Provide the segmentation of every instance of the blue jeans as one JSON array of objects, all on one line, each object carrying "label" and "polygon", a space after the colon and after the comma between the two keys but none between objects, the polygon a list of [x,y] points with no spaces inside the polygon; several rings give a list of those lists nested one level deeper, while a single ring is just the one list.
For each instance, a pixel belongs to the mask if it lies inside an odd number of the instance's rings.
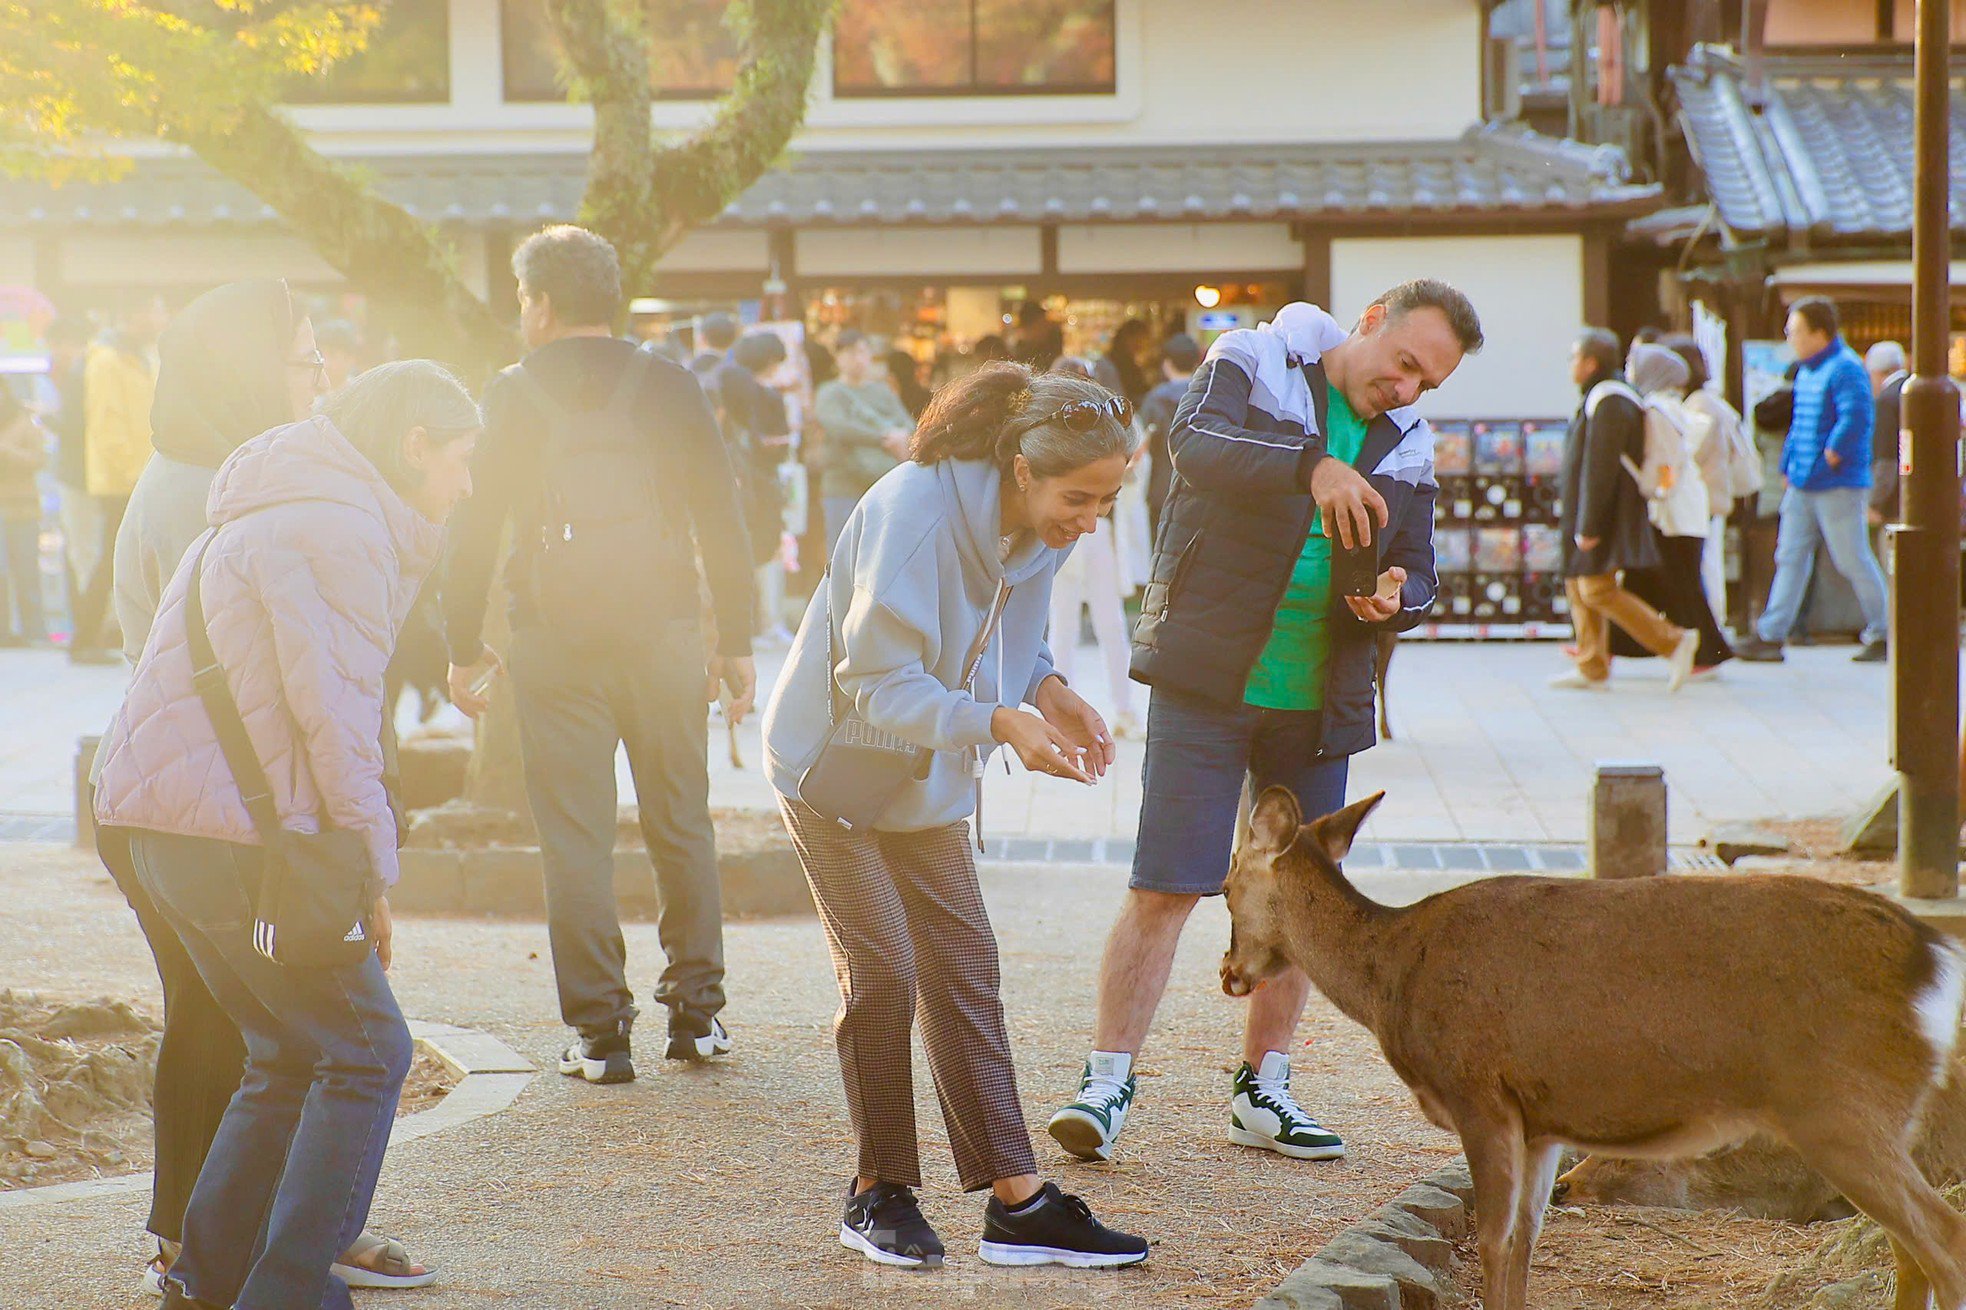
[{"label": "blue jeans", "polygon": [[328,1268],[363,1230],[412,1055],[409,1033],[378,960],[338,970],[298,970],[274,964],[254,952],[250,890],[257,883],[259,852],[229,843],[138,831],[130,842],[136,874],[176,933],[220,1007],[238,1024],[248,1050],[243,1082],[224,1115],[186,1210],[182,1253],[169,1274],[192,1298],[241,1310],[350,1310],[349,1290]]},{"label": "blue jeans", "polygon": [[1186,895],[1214,895],[1222,892],[1229,870],[1245,777],[1253,798],[1272,785],[1292,790],[1308,820],[1344,807],[1349,757],[1321,754],[1321,714],[1316,711],[1282,711],[1216,701],[1156,687],[1149,703],[1143,797],[1130,888]]},{"label": "blue jeans", "polygon": [[1888,604],[1885,578],[1871,546],[1866,514],[1868,491],[1863,488],[1836,488],[1818,491],[1789,489],[1782,498],[1775,558],[1776,571],[1767,604],[1755,628],[1763,641],[1781,643],[1794,626],[1805,598],[1819,542],[1826,546],[1834,567],[1851,583],[1865,620],[1864,642],[1884,641],[1888,630]]}]

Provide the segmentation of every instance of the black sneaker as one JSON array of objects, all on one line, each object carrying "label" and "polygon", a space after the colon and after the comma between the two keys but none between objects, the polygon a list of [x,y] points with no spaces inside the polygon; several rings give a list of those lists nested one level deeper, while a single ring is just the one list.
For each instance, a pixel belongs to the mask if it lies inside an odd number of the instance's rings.
[{"label": "black sneaker", "polygon": [[668,1042],[664,1057],[673,1060],[701,1061],[729,1054],[733,1047],[730,1035],[718,1019],[697,1017],[681,1010],[672,1010],[669,1019]]},{"label": "black sneaker", "polygon": [[1047,1183],[1032,1203],[1014,1213],[993,1196],[987,1204],[979,1255],[985,1263],[1003,1266],[1028,1266],[1058,1264],[1076,1268],[1103,1268],[1130,1265],[1146,1260],[1150,1250],[1148,1240],[1106,1228],[1093,1217],[1087,1205],[1077,1197],[1062,1192],[1055,1183]]},{"label": "black sneaker", "polygon": [[1735,644],[1734,651],[1737,658],[1750,662],[1783,662],[1785,658],[1783,644],[1776,642],[1768,642],[1755,636]]},{"label": "black sneaker", "polygon": [[851,1183],[840,1231],[840,1244],[876,1263],[897,1267],[935,1269],[943,1265],[945,1252],[942,1242],[921,1213],[912,1189],[898,1184],[878,1183],[867,1191],[853,1196]]},{"label": "black sneaker", "polygon": [[636,1076],[632,1061],[629,1028],[624,1023],[617,1032],[598,1036],[582,1036],[562,1054],[558,1070],[564,1075],[581,1078],[595,1084],[619,1084],[634,1081]]},{"label": "black sneaker", "polygon": [[1888,644],[1884,641],[1876,641],[1864,645],[1851,660],[1855,663],[1884,663],[1888,661]]}]

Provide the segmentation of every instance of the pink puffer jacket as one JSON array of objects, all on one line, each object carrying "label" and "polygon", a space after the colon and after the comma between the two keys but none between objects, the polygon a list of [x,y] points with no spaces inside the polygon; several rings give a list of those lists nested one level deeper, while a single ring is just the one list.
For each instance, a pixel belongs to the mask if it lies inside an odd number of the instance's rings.
[{"label": "pink puffer jacket", "polygon": [[[385,796],[380,736],[385,668],[417,591],[439,556],[443,531],[405,503],[370,462],[325,419],[314,418],[267,432],[239,449],[218,472],[207,503],[214,536],[204,564],[202,592],[212,643],[270,780],[284,827],[309,834],[325,822],[364,835],[381,885],[397,881],[396,828]],[[256,845],[260,843],[193,683],[185,626],[185,595],[201,537],[187,553],[165,591],[127,696],[104,738],[96,802],[96,822]]]}]

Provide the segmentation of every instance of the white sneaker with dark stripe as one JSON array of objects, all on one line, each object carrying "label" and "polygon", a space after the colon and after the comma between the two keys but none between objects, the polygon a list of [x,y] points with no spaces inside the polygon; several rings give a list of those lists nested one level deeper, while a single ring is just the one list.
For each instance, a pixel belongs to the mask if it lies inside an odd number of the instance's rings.
[{"label": "white sneaker with dark stripe", "polygon": [[1267,1052],[1260,1069],[1254,1070],[1245,1062],[1235,1076],[1229,1137],[1234,1144],[1273,1151],[1293,1159],[1328,1160],[1341,1158],[1347,1153],[1342,1139],[1326,1130],[1297,1104],[1291,1092],[1289,1062],[1285,1053]]},{"label": "white sneaker with dark stripe", "polygon": [[1072,1157],[1087,1161],[1109,1161],[1137,1088],[1130,1070],[1130,1059],[1108,1053],[1095,1053],[1084,1069],[1077,1099],[1055,1113],[1048,1122],[1047,1131]]}]

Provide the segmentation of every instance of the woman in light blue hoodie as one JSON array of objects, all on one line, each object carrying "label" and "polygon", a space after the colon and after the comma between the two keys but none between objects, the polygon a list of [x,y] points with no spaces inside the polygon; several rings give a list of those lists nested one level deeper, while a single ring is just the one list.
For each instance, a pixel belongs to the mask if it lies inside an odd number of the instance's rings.
[{"label": "woman in light blue hoodie", "polygon": [[[1118,1266],[1146,1258],[1146,1241],[1102,1227],[1081,1201],[1040,1180],[1018,1098],[999,993],[1000,968],[969,842],[984,763],[999,745],[1009,745],[1029,769],[1091,785],[1114,761],[1112,738],[1100,716],[1055,673],[1044,637],[1053,574],[1067,551],[1113,505],[1134,446],[1130,406],[1092,381],[995,362],[940,391],[923,414],[908,461],[879,480],[849,518],[764,716],[767,767],[825,927],[844,1001],[834,1026],[859,1159],[840,1230],[841,1244],[882,1265],[939,1267],[944,1249],[911,1190],[921,1184],[909,1048],[916,1012],[964,1190],[990,1189],[980,1254],[988,1263]],[[801,782],[831,736],[833,720],[847,714],[929,752],[927,764],[870,825],[850,830],[801,801]]]}]

